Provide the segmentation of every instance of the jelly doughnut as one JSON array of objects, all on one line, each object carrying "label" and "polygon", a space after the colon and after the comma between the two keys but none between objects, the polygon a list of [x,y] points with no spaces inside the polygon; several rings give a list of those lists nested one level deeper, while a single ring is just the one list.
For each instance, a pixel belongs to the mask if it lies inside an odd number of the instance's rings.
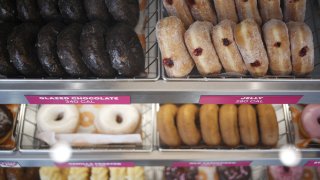
[{"label": "jelly doughnut", "polygon": [[281,0],[258,0],[260,11],[261,16],[264,23],[272,19],[276,19],[281,20],[283,19],[283,16],[280,4],[281,4]]},{"label": "jelly doughnut", "polygon": [[189,3],[188,4],[190,8],[191,13],[194,19],[200,21],[207,21],[213,23],[211,24],[215,24],[217,23],[217,19],[213,6],[212,0],[195,0],[189,1],[191,0],[185,2]]},{"label": "jelly doughnut", "polygon": [[236,23],[238,22],[238,18],[237,14],[236,7],[234,0],[214,0],[215,9],[217,13],[218,19],[219,23],[220,22],[226,19],[230,20]]},{"label": "jelly doughnut", "polygon": [[284,18],[286,22],[292,21],[303,22],[304,22],[306,10],[306,6],[307,0],[284,0]]},{"label": "jelly doughnut", "polygon": [[186,1],[184,0],[162,0],[165,8],[170,16],[175,16],[179,18],[183,23],[186,29],[187,28],[194,22],[194,21]]},{"label": "jelly doughnut", "polygon": [[286,179],[294,180],[298,180],[302,179],[303,173],[303,167],[293,167],[275,166],[269,166],[269,173],[273,179],[274,180],[288,180]]},{"label": "jelly doughnut", "polygon": [[258,9],[257,0],[235,0],[235,2],[237,9],[238,14],[240,21],[244,20],[248,18],[251,18],[255,20],[257,24],[261,25],[262,24],[262,20]]},{"label": "jelly doughnut", "polygon": [[309,136],[311,138],[316,138],[320,139],[320,104],[309,104],[303,109],[301,117],[301,122],[303,126],[303,128]]}]

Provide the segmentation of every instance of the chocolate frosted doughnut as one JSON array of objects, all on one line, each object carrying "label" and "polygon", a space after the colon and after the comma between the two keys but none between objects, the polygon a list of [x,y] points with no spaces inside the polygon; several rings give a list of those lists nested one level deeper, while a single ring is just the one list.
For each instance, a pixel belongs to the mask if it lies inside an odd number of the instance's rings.
[{"label": "chocolate frosted doughnut", "polygon": [[224,167],[220,166],[216,168],[218,169],[217,170],[219,175],[219,179],[222,180],[236,179],[239,180],[247,180],[251,179],[251,168],[249,167],[243,166],[235,167],[237,166],[231,167]]},{"label": "chocolate frosted doughnut", "polygon": [[61,13],[63,18],[68,22],[83,22],[87,21],[87,19],[83,3],[83,1],[77,0],[59,0],[58,3],[59,9]]},{"label": "chocolate frosted doughnut", "polygon": [[60,32],[57,38],[57,51],[60,62],[64,68],[67,73],[73,77],[86,77],[90,76],[90,72],[83,61],[81,52],[79,48],[80,44],[80,37],[82,29],[82,25],[77,23],[73,23]]},{"label": "chocolate frosted doughnut", "polygon": [[108,55],[107,50],[105,46],[105,36],[104,36],[107,31],[107,28],[102,21],[94,21],[88,23],[83,27],[80,39],[80,48],[83,55],[84,64],[85,63],[92,73],[99,77],[111,77],[115,75],[115,71],[112,67],[111,62]]},{"label": "chocolate frosted doughnut", "polygon": [[10,35],[7,42],[7,48],[10,56],[10,60],[14,65],[19,72],[27,77],[41,77],[45,75],[44,71],[42,70],[41,65],[38,60],[37,55],[35,44],[39,27],[38,25],[31,23],[24,23],[15,27],[13,31]]},{"label": "chocolate frosted doughnut", "polygon": [[84,5],[88,19],[92,21],[95,20],[100,20],[106,22],[110,22],[112,19],[112,17],[108,10],[108,9],[104,0],[85,0],[84,3]]},{"label": "chocolate frosted doughnut", "polygon": [[35,22],[36,21],[40,21],[41,19],[40,12],[39,14],[39,9],[37,4],[37,0],[17,0],[16,2],[18,14],[18,18],[22,20],[23,21],[31,21]]},{"label": "chocolate frosted doughnut", "polygon": [[2,142],[6,139],[7,139],[8,134],[9,134],[13,127],[13,118],[12,114],[8,108],[4,105],[0,105],[0,141]]},{"label": "chocolate frosted doughnut", "polygon": [[49,76],[58,77],[62,77],[66,75],[65,71],[64,70],[59,61],[59,59],[57,53],[57,47],[56,43],[58,34],[63,30],[64,24],[59,22],[53,22],[46,25],[42,28],[38,34],[37,48],[38,56],[40,62],[43,68]]},{"label": "chocolate frosted doughnut", "polygon": [[105,0],[105,2],[110,13],[116,21],[124,23],[124,24],[128,24],[129,26],[134,27],[137,25],[139,18],[139,5],[138,0]]},{"label": "chocolate frosted doughnut", "polygon": [[122,75],[127,77],[131,77],[136,76],[144,72],[144,64],[145,62],[143,49],[138,38],[137,34],[128,26],[122,23],[118,23],[111,29],[107,32],[106,39],[106,45],[113,68],[117,70],[119,75]]},{"label": "chocolate frosted doughnut", "polygon": [[46,20],[48,21],[53,20],[60,20],[62,18],[59,9],[58,4],[58,0],[37,0],[40,11],[41,16]]},{"label": "chocolate frosted doughnut", "polygon": [[16,5],[15,1],[11,0],[0,0],[0,20],[7,21],[12,21],[16,20],[16,13],[17,15],[16,9]]}]

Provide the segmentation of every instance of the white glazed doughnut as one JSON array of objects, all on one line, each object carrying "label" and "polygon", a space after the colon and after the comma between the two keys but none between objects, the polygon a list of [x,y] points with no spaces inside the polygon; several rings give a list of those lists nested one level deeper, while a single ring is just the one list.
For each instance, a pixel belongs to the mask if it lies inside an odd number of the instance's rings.
[{"label": "white glazed doughnut", "polygon": [[52,131],[56,133],[74,133],[76,130],[78,126],[79,122],[79,116],[80,118],[79,112],[76,106],[74,105],[41,105],[37,113],[37,125],[40,131]]},{"label": "white glazed doughnut", "polygon": [[140,115],[138,110],[132,105],[105,105],[100,109],[98,118],[96,119],[94,123],[99,133],[108,134],[129,134],[135,132],[139,124],[140,119]]}]

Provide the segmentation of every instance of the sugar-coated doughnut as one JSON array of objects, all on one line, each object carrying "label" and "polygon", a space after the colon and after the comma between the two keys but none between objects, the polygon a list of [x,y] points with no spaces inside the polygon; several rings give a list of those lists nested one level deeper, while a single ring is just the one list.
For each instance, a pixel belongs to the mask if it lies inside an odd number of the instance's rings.
[{"label": "sugar-coated doughnut", "polygon": [[163,143],[169,146],[174,147],[181,145],[181,139],[179,135],[178,130],[176,126],[176,116],[178,111],[178,107],[176,105],[172,104],[166,104],[161,106],[159,111],[157,114],[157,126],[159,133],[160,138]]},{"label": "sugar-coated doughnut", "polygon": [[252,19],[247,19],[236,25],[235,30],[235,40],[242,56],[246,66],[251,75],[255,77],[260,77],[266,75],[268,68],[269,62],[266,50],[263,43],[260,31],[260,28],[258,24]]},{"label": "sugar-coated doughnut", "polygon": [[316,138],[320,139],[320,104],[309,104],[303,109],[301,117],[301,121],[303,126],[303,128],[309,136],[311,138]]},{"label": "sugar-coated doughnut", "polygon": [[240,137],[238,125],[237,108],[237,106],[232,104],[225,104],[221,106],[219,112],[219,123],[221,135],[223,140],[224,144],[230,147],[235,147],[239,145],[240,143]]},{"label": "sugar-coated doughnut", "polygon": [[291,48],[292,66],[293,74],[297,76],[304,76],[312,72],[314,68],[314,50],[313,35],[311,30],[309,26],[304,23],[300,22],[290,22],[286,25],[288,26]]},{"label": "sugar-coated doughnut", "polygon": [[186,1],[184,0],[162,0],[165,8],[170,16],[175,16],[179,18],[183,23],[186,29],[187,28],[194,22],[194,21],[188,6]]},{"label": "sugar-coated doughnut", "polygon": [[238,14],[240,21],[244,20],[248,18],[252,18],[253,19],[260,25],[262,24],[262,20],[258,9],[257,0],[235,0],[235,2]]},{"label": "sugar-coated doughnut", "polygon": [[269,169],[269,173],[273,180],[285,180],[283,179],[298,180],[303,179],[303,174],[304,168],[302,167],[294,167],[276,166],[269,166],[268,169]]},{"label": "sugar-coated doughnut", "polygon": [[272,19],[276,19],[281,20],[283,19],[283,14],[280,6],[281,2],[281,0],[258,0],[260,10],[260,14],[264,23]]},{"label": "sugar-coated doughnut", "polygon": [[197,22],[193,23],[185,33],[184,37],[187,48],[193,59],[200,74],[204,76],[212,74],[219,74],[222,68],[211,39],[211,34],[213,26],[212,23],[204,21],[195,21]]},{"label": "sugar-coated doughnut", "polygon": [[41,105],[37,113],[37,127],[38,127],[40,131],[52,131],[56,133],[74,133],[76,130],[78,126],[79,122],[79,116],[80,118],[79,112],[76,106],[74,105]]},{"label": "sugar-coated doughnut", "polygon": [[212,23],[212,24],[216,24],[217,22],[217,18],[214,10],[213,5],[211,0],[191,0],[187,1],[188,6],[189,4],[190,10],[191,12],[194,19],[194,20],[203,21],[208,21]]},{"label": "sugar-coated doughnut", "polygon": [[[172,16],[160,20],[156,26],[156,34],[158,42],[162,57],[162,62],[164,66],[166,72],[169,77],[184,77],[188,75],[192,70],[194,66],[194,63],[190,55],[184,42],[184,35],[185,31],[186,31],[182,22],[180,19],[174,16]],[[176,2],[178,1],[173,1]]]},{"label": "sugar-coated doughnut", "polygon": [[260,104],[256,106],[258,117],[260,131],[260,135],[262,144],[268,146],[272,147],[277,145],[279,136],[279,128],[275,111],[272,105],[268,104]]},{"label": "sugar-coated doughnut", "polygon": [[183,142],[187,145],[192,146],[196,145],[200,142],[201,138],[201,135],[196,125],[196,115],[197,117],[199,111],[197,106],[193,104],[186,104],[179,107],[177,115],[177,125],[179,134]]},{"label": "sugar-coated doughnut", "polygon": [[266,46],[269,59],[270,63],[269,66],[272,74],[275,75],[289,75],[292,71],[290,45],[288,30],[287,26],[284,22],[280,20],[273,19],[264,24],[263,29],[263,33],[264,41]]},{"label": "sugar-coated doughnut", "polygon": [[306,6],[307,0],[284,0],[284,18],[286,22],[293,21],[304,22],[306,10]]},{"label": "sugar-coated doughnut", "polygon": [[96,127],[98,132],[104,134],[130,134],[135,132],[138,127],[140,123],[140,119],[141,117],[139,111],[132,105],[105,105],[99,110],[99,114],[98,117],[94,122],[95,127]]},{"label": "sugar-coated doughnut", "polygon": [[237,46],[234,39],[234,30],[236,23],[230,20],[226,19],[226,20],[221,21],[218,25],[214,26],[212,32],[212,39],[215,48],[220,60],[223,67],[227,73],[233,73],[246,74],[247,70]]},{"label": "sugar-coated doughnut", "polygon": [[221,136],[219,130],[219,106],[214,104],[204,104],[206,105],[202,105],[200,109],[200,122],[201,132],[203,140],[207,145],[212,146],[219,145],[221,142]]},{"label": "sugar-coated doughnut", "polygon": [[215,9],[217,13],[219,23],[220,22],[224,20],[227,19],[234,21],[236,23],[238,22],[238,18],[236,10],[236,8],[234,0],[214,0]]},{"label": "sugar-coated doughnut", "polygon": [[244,145],[251,146],[256,146],[259,142],[259,134],[257,121],[256,112],[253,106],[248,104],[243,104],[239,106],[238,111],[239,125],[241,140]]}]

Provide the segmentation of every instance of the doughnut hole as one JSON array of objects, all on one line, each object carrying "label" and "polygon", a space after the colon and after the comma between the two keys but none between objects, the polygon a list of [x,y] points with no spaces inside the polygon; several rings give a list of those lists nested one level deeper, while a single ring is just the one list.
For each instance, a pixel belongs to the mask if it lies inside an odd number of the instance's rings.
[{"label": "doughnut hole", "polygon": [[307,46],[304,46],[299,52],[299,56],[302,57],[306,56],[307,53],[309,49]]},{"label": "doughnut hole", "polygon": [[261,65],[260,61],[256,60],[255,62],[249,64],[253,67],[257,67],[261,66]]}]

